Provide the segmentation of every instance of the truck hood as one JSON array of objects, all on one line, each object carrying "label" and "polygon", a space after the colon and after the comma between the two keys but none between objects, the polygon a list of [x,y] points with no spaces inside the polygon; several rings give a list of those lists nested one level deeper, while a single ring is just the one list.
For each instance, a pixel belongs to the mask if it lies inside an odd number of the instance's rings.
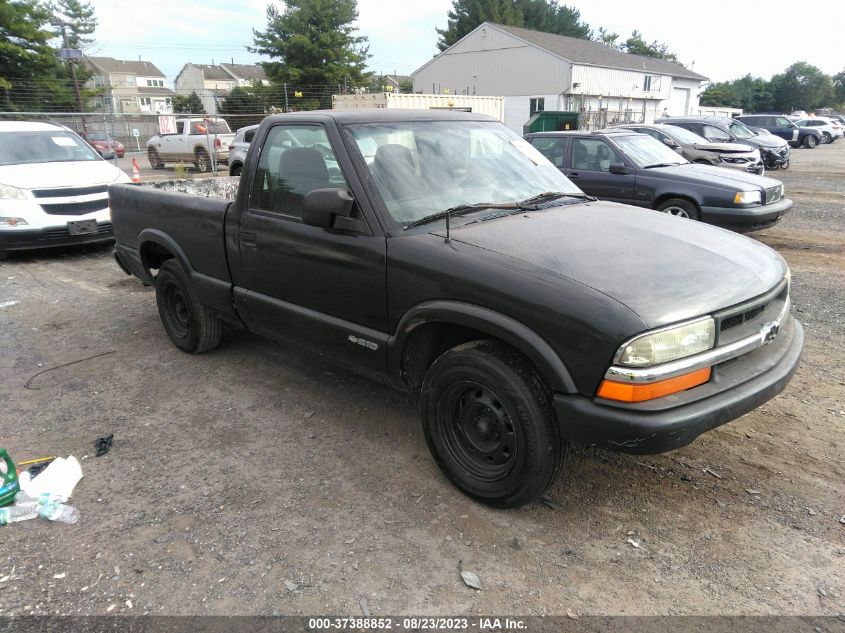
[{"label": "truck hood", "polygon": [[[568,278],[592,288],[627,306],[650,328],[656,327],[696,317],[740,303],[772,289],[786,274],[787,264],[776,252],[754,240],[732,232],[693,221],[616,203],[599,201],[565,206],[453,227],[451,231],[451,240],[526,262],[546,272]],[[441,229],[434,234],[445,238]]]},{"label": "truck hood", "polygon": [[787,141],[777,136],[770,134],[760,134],[749,139],[742,139],[741,143],[755,146],[756,147],[763,147],[771,149],[780,148],[787,145]]},{"label": "truck hood", "polygon": [[756,148],[750,146],[737,143],[696,143],[692,146],[698,150],[712,152],[716,152],[722,154],[731,154],[746,153],[754,151]]},{"label": "truck hood", "polygon": [[128,181],[128,177],[118,168],[104,160],[42,163],[10,165],[0,166],[0,183],[24,189],[36,189],[87,186],[101,184],[108,184],[120,181]]}]

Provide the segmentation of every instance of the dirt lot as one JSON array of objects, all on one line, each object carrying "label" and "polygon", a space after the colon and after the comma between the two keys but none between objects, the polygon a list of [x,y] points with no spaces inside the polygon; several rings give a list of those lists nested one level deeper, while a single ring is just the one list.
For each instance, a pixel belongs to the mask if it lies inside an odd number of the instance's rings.
[{"label": "dirt lot", "polygon": [[[361,614],[359,598],[364,595],[373,615],[411,613],[630,614],[836,614],[845,611],[845,281],[845,140],[828,147],[794,151],[792,168],[771,175],[783,179],[796,207],[783,224],[755,236],[785,255],[793,270],[793,305],[808,334],[803,365],[785,393],[763,407],[671,454],[635,458],[582,447],[549,495],[557,503],[499,512],[470,501],[449,485],[428,456],[414,400],[304,354],[242,332],[229,332],[218,351],[195,358],[171,346],[159,323],[153,291],[119,272],[106,248],[19,255],[0,265],[0,303],[17,302],[0,308],[0,441],[18,460],[53,454],[84,456],[84,477],[73,498],[83,517],[74,527],[37,520],[0,529],[0,616],[25,613],[98,614]],[[113,432],[116,444],[105,457],[92,457],[94,439]],[[481,578],[480,592],[462,585],[458,561]],[[114,353],[45,373],[23,386],[38,371],[102,352]]]}]

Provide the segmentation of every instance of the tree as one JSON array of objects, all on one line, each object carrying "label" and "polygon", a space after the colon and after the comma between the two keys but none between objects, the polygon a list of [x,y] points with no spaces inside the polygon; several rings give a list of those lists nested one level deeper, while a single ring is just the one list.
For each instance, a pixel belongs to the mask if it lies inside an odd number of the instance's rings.
[{"label": "tree", "polygon": [[441,52],[452,45],[486,21],[586,39],[591,38],[591,30],[588,24],[581,21],[580,13],[577,9],[564,5],[559,5],[557,0],[453,0],[453,5],[448,14],[447,28],[437,30],[439,37],[437,45]]},{"label": "tree", "polygon": [[64,25],[65,32],[67,39],[67,46],[72,49],[85,49],[95,42],[90,36],[95,32],[98,22],[96,18],[93,6],[89,3],[76,0],[53,0],[46,6],[52,14],[55,21],[61,21]]},{"label": "tree", "polygon": [[50,28],[50,12],[36,0],[13,0],[0,2],[0,110],[38,111],[74,109],[75,100],[66,67],[60,64],[49,41],[56,35]]},{"label": "tree", "polygon": [[778,111],[789,112],[799,108],[808,111],[821,107],[830,107],[836,99],[834,85],[831,77],[825,74],[818,68],[805,62],[796,62],[787,68],[783,73],[773,76],[770,83],[773,100],[773,104]]},{"label": "tree", "polygon": [[620,49],[624,52],[649,57],[664,59],[677,63],[679,63],[676,55],[668,51],[668,44],[657,42],[656,40],[649,44],[644,40],[640,31],[634,30],[629,38],[621,45]]},{"label": "tree", "polygon": [[732,89],[731,82],[712,83],[704,90],[700,96],[700,105],[705,106],[717,106],[738,107],[738,98]]},{"label": "tree", "polygon": [[593,40],[616,50],[620,50],[621,46],[618,42],[619,34],[610,32],[603,27],[599,27],[591,36]]},{"label": "tree", "polygon": [[832,78],[834,88],[836,105],[840,107],[840,108],[845,107],[845,68]]},{"label": "tree", "polygon": [[[252,52],[267,56],[276,61],[261,63],[267,74],[275,84],[289,84],[292,90],[307,90],[312,93],[317,86],[361,83],[365,73],[365,62],[368,57],[367,38],[356,34],[357,30],[353,25],[358,16],[356,0],[287,0],[282,14],[272,4],[267,6],[267,27],[265,31],[253,30],[254,46],[247,48]],[[320,94],[321,105],[328,106],[331,92]]]},{"label": "tree", "polygon": [[200,98],[194,90],[189,96],[176,94],[172,99],[172,106],[174,113],[181,114],[205,114],[206,112]]}]

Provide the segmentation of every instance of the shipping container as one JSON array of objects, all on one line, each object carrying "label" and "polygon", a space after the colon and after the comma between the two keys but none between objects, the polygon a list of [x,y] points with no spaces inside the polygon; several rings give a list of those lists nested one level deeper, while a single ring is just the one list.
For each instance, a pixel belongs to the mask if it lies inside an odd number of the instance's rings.
[{"label": "shipping container", "polygon": [[332,95],[333,109],[340,110],[370,109],[375,108],[398,109],[444,109],[471,112],[487,115],[504,122],[504,97],[458,95],[412,94],[383,92],[377,93],[338,95]]}]

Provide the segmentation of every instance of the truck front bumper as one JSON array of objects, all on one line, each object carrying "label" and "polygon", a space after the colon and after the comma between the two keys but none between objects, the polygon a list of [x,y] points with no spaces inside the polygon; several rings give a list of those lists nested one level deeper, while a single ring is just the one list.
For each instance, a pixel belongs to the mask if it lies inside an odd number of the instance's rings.
[{"label": "truck front bumper", "polygon": [[796,370],[803,347],[803,328],[797,320],[790,318],[772,343],[744,356],[714,367],[710,382],[683,392],[651,401],[634,404],[613,403],[579,395],[555,394],[554,403],[562,438],[622,452],[646,454],[659,453],[676,449],[688,444],[702,433],[740,417],[771,399],[784,389]]},{"label": "truck front bumper", "polygon": [[28,250],[44,248],[97,243],[110,241],[114,239],[112,226],[111,222],[97,222],[97,233],[77,235],[72,235],[67,227],[53,227],[31,230],[0,231],[0,251],[9,251]]},{"label": "truck front bumper", "polygon": [[730,207],[732,208],[701,206],[701,217],[704,222],[740,231],[747,231],[763,229],[776,223],[793,207],[793,200],[784,198],[777,202],[756,207],[744,208]]}]

